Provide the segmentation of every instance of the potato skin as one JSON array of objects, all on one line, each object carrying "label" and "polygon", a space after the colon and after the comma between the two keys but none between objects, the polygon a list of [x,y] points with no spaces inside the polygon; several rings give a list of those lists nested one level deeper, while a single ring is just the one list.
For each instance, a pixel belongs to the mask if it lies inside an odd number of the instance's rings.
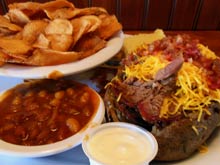
[{"label": "potato skin", "polygon": [[[177,121],[173,122],[169,125],[161,129],[156,128],[156,126],[153,126],[151,132],[157,140],[158,144],[158,153],[155,158],[155,160],[160,161],[170,161],[181,160],[186,158],[192,155],[209,137],[218,125],[220,121],[220,104],[214,101],[209,108],[211,115],[203,114],[199,123],[197,120],[198,113],[190,114],[191,121],[189,118],[183,118]],[[107,114],[109,121],[120,121],[129,122],[133,123],[132,121],[127,120],[126,116],[122,116],[120,112],[117,109],[117,105],[116,98],[109,88],[108,88],[105,94],[104,100],[105,102]],[[198,131],[198,135],[192,128],[192,125],[196,127]],[[146,122],[146,124],[149,129],[149,124]],[[143,127],[143,122],[139,124]]]},{"label": "potato skin", "polygon": [[[220,105],[217,103],[213,103],[210,108],[211,115],[210,116],[206,115],[203,115],[201,121],[197,123],[196,116],[197,115],[191,116],[195,120],[191,120],[187,118],[184,118],[178,121],[172,123],[168,126],[165,127],[161,130],[155,129],[157,128],[152,129],[152,133],[155,137],[157,140],[159,148],[159,151],[155,159],[155,160],[166,161],[171,161],[184,159],[188,157],[194,153],[210,136],[217,126],[220,120]],[[192,128],[192,125],[196,127],[198,131],[198,135]]]}]

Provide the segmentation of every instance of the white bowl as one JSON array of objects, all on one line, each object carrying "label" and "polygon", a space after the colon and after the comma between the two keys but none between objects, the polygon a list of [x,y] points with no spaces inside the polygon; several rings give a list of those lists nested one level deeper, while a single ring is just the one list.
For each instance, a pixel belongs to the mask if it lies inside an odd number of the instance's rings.
[{"label": "white bowl", "polygon": [[83,140],[82,145],[83,150],[86,155],[89,159],[91,165],[106,165],[104,164],[113,165],[146,165],[150,163],[156,155],[158,150],[158,145],[156,140],[152,134],[146,130],[136,125],[122,122],[113,122],[111,123],[106,123],[93,128],[90,131]]},{"label": "white bowl", "polygon": [[6,142],[2,140],[0,140],[0,154],[3,155],[7,155],[19,157],[40,157],[47,156],[63,152],[77,146],[77,145],[81,144],[83,138],[87,133],[90,128],[100,124],[103,122],[105,110],[104,103],[101,97],[96,93],[98,96],[100,100],[100,105],[99,103],[98,109],[91,119],[83,129],[76,134],[72,136],[61,141],[60,141],[50,144],[35,146],[27,146],[17,145]]}]

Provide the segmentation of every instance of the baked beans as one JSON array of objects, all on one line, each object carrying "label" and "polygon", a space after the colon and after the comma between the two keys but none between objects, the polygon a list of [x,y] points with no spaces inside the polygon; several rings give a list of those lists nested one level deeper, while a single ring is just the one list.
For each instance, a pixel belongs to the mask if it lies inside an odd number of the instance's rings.
[{"label": "baked beans", "polygon": [[99,99],[95,92],[87,86],[74,81],[61,79],[57,80],[49,80],[35,80],[21,84],[11,89],[4,94],[0,102],[0,138],[5,141],[14,144],[31,146],[36,145],[40,145],[52,143],[65,139],[79,132],[91,119],[98,107],[99,103]]}]

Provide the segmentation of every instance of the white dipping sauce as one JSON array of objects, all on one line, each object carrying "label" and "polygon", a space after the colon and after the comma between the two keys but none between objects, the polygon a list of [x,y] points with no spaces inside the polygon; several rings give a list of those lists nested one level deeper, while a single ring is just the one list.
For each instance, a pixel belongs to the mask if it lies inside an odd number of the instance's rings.
[{"label": "white dipping sauce", "polygon": [[90,136],[87,142],[87,149],[91,156],[97,160],[104,163],[104,164],[119,165],[126,165],[130,164],[132,165],[142,163],[146,161],[146,165],[147,164],[153,159],[152,156],[154,157],[154,148],[153,144],[152,139],[145,137],[147,136],[142,133],[125,127],[109,127],[107,128],[97,132],[91,137]]}]

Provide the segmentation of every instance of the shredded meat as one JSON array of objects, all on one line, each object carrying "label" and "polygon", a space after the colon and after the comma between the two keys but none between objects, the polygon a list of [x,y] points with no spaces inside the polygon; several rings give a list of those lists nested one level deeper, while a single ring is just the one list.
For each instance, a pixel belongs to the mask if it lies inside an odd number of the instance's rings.
[{"label": "shredded meat", "polygon": [[184,61],[183,57],[181,56],[180,56],[175,59],[169,64],[165,67],[161,69],[156,73],[155,80],[162,80],[167,78],[176,73],[181,67]]},{"label": "shredded meat", "polygon": [[[128,85],[126,82],[128,81],[120,82],[122,81],[116,81],[114,84],[115,88],[113,88],[114,93],[118,93],[116,95],[123,93],[120,99],[119,103],[126,106],[121,106],[120,111],[124,113],[126,113],[126,111],[127,107],[132,107],[130,108],[136,109],[141,116],[143,120],[150,122],[148,123],[153,123],[159,120],[161,120],[159,117],[161,105],[163,104],[163,101],[166,96],[170,95],[171,91],[172,93],[176,87],[175,83],[176,81],[176,76],[174,75],[164,80],[159,81],[155,81],[145,82],[140,80],[136,80],[131,83],[130,81]],[[122,109],[125,108],[125,110]]]},{"label": "shredded meat", "polygon": [[163,120],[159,117],[160,113],[160,110],[162,106],[163,102],[163,100],[173,92],[176,87],[175,82],[175,76],[173,76],[168,79],[168,80],[167,79],[165,84],[163,84],[163,82],[158,83],[160,82],[155,83],[155,84],[149,93],[148,97],[146,97],[141,101],[137,104],[137,105],[139,112],[144,120],[150,123],[154,123],[158,121]]},{"label": "shredded meat", "polygon": [[[122,95],[119,102],[135,109],[137,109],[138,113],[141,115],[142,119],[150,123],[154,123],[161,120],[159,116],[160,114],[160,110],[162,106],[164,98],[170,95],[171,91],[172,93],[176,87],[175,83],[176,78],[176,74],[181,67],[184,61],[183,57],[179,56],[168,64],[167,66],[161,69],[157,72],[154,80],[151,80],[147,82],[146,81],[138,80],[131,78],[126,79],[123,81],[114,81],[115,87],[114,91],[118,96],[121,92],[123,94]],[[120,110],[128,116],[127,111],[122,109],[124,108],[122,107],[128,108],[124,106],[121,106]]]}]

